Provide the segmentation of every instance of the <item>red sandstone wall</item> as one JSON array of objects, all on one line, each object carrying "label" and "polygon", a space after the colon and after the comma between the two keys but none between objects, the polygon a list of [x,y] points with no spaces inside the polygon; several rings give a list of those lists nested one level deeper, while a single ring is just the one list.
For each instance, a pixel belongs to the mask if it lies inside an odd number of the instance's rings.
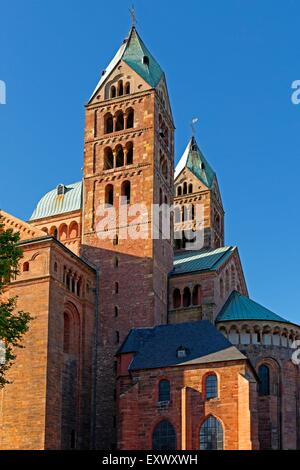
[{"label": "red sandstone wall", "polygon": [[[99,341],[97,398],[97,446],[101,448],[110,448],[115,446],[116,440],[115,378],[114,355],[131,328],[139,326],[149,326],[166,321],[167,309],[167,276],[172,268],[172,246],[170,241],[156,242],[152,240],[152,203],[159,203],[160,188],[170,203],[173,197],[173,128],[168,117],[171,134],[172,150],[168,156],[170,169],[168,182],[163,180],[160,167],[160,149],[166,151],[158,134],[158,111],[166,113],[162,110],[154,90],[149,90],[149,86],[139,77],[125,64],[120,64],[120,70],[112,73],[111,81],[115,74],[126,73],[131,77],[133,88],[140,82],[144,92],[102,101],[103,88],[87,108],[85,134],[84,190],[85,198],[82,254],[99,269]],[[140,203],[145,205],[150,217],[140,229],[148,234],[147,239],[121,239],[119,226],[119,241],[117,245],[113,245],[113,237],[106,240],[98,236],[104,234],[99,229],[98,207],[105,202],[105,188],[108,183],[114,186],[114,205],[118,217],[122,184],[125,180],[131,182],[131,204]],[[124,146],[131,141],[134,147],[133,165],[108,170],[104,169],[104,150],[107,146],[114,149],[118,143]],[[134,128],[105,134],[104,129],[104,116],[109,112],[113,114],[121,110],[125,113],[129,107],[134,109]],[[128,218],[129,224],[135,219],[135,215]],[[116,290],[116,281],[118,285],[118,294]]]},{"label": "red sandstone wall", "polygon": [[[123,449],[152,449],[152,433],[156,424],[163,419],[168,419],[176,429],[178,450],[185,448],[189,450],[199,449],[199,429],[201,424],[208,415],[213,414],[223,423],[224,431],[224,448],[228,450],[257,448],[257,425],[251,419],[249,411],[250,389],[248,381],[241,378],[240,374],[244,375],[247,369],[245,363],[219,363],[210,365],[210,367],[198,365],[157,370],[146,370],[132,373],[132,379],[128,376],[120,376],[118,380],[118,448]],[[203,378],[210,371],[214,371],[218,375],[219,385],[219,398],[205,401],[203,395]],[[162,408],[158,405],[158,383],[163,377],[171,381],[171,401],[168,407]]]},{"label": "red sandstone wall", "polygon": [[[24,349],[17,350],[17,359],[10,371],[8,378],[13,382],[0,392],[0,449],[11,449],[34,450],[70,448],[70,431],[68,427],[64,430],[63,421],[75,431],[76,448],[89,448],[91,439],[92,407],[92,373],[94,338],[94,310],[95,300],[93,291],[95,284],[94,272],[73,255],[68,253],[54,242],[49,241],[33,243],[23,245],[24,255],[21,265],[21,275],[13,282],[8,295],[18,296],[18,309],[29,311],[34,318],[30,324],[30,329],[24,338]],[[72,354],[65,354],[63,350],[64,334],[64,313],[65,309],[72,309],[79,317],[77,332],[78,342],[77,349],[72,350]],[[63,281],[63,269],[65,265],[82,280],[82,289],[79,295],[70,291]],[[22,265],[29,260],[29,271],[23,272]]]},{"label": "red sandstone wall", "polygon": [[[9,292],[9,296],[19,296],[18,309],[28,311],[35,317],[30,326],[30,330],[24,338],[24,349],[17,350],[17,359],[7,376],[12,383],[0,391],[0,449],[39,450],[44,449],[45,445],[46,397],[48,332],[49,291],[50,281],[48,275],[47,262],[49,258],[49,249],[44,249],[35,261],[35,276],[39,279],[30,279],[28,275],[21,276],[21,282],[13,284]],[[37,251],[29,249],[25,255],[31,255]],[[40,273],[37,272],[40,266]]]}]

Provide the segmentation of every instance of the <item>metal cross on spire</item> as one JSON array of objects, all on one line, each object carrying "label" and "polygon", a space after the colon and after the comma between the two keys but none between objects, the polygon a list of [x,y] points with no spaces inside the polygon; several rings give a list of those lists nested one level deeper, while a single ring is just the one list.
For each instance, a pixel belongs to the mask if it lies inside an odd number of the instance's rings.
[{"label": "metal cross on spire", "polygon": [[135,26],[137,22],[136,18],[136,14],[134,5],[132,5],[130,9],[129,7],[129,10],[131,18],[131,26],[133,27]]},{"label": "metal cross on spire", "polygon": [[191,123],[192,135],[194,137],[196,133],[196,123],[198,122],[198,118],[192,118]]}]

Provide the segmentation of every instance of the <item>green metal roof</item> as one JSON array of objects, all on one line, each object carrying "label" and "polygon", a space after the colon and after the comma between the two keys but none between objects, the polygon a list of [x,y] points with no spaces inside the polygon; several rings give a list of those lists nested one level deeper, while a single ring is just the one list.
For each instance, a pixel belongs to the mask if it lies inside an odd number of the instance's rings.
[{"label": "green metal roof", "polygon": [[231,255],[236,248],[236,247],[228,246],[230,247],[222,247],[214,250],[212,249],[203,249],[199,251],[194,251],[178,253],[175,253],[174,258],[174,268],[170,275],[176,275],[183,274],[191,272],[206,271],[214,271],[218,269]]},{"label": "green metal roof", "polygon": [[47,217],[49,217],[73,211],[80,210],[82,206],[82,182],[79,182],[65,186],[65,191],[64,195],[57,195],[57,188],[47,193],[38,203],[30,219],[31,220],[35,220]]},{"label": "green metal roof", "polygon": [[233,291],[226,302],[216,319],[217,322],[229,321],[248,320],[276,321],[277,322],[290,323],[290,322],[276,314],[259,304],[245,296],[241,295],[238,291]]},{"label": "green metal roof", "polygon": [[[101,77],[90,99],[92,99],[99,88],[106,80],[121,60],[123,60],[153,88],[157,86],[164,74],[160,66],[147,48],[134,27],[132,27],[127,38],[126,38],[114,57],[103,72]],[[146,55],[148,58],[148,64],[143,62]]]},{"label": "green metal roof", "polygon": [[[135,28],[133,27],[130,32],[129,38],[127,42],[127,46],[122,57],[124,61],[144,79],[150,86],[154,88],[157,86],[163,75],[163,71],[158,63],[147,48],[138,34]],[[149,65],[143,63],[143,60],[146,55],[148,57]]]},{"label": "green metal roof", "polygon": [[184,168],[189,168],[192,173],[205,185],[211,190],[215,177],[215,173],[211,166],[205,158],[197,144],[195,137],[192,137],[189,142],[186,148],[184,153],[176,166],[174,175],[175,179],[176,179]]}]

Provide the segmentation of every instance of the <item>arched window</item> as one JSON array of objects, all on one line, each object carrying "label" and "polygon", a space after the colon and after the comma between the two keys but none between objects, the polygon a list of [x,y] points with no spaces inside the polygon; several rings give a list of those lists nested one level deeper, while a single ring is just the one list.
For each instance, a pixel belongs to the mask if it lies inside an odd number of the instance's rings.
[{"label": "arched window", "polygon": [[74,221],[70,224],[69,231],[69,238],[73,239],[78,237],[79,232],[78,223]]},{"label": "arched window", "polygon": [[69,353],[70,351],[70,347],[71,323],[70,316],[66,313],[64,313],[64,327],[63,348],[63,352],[65,353]]},{"label": "arched window", "polygon": [[180,308],[181,304],[181,296],[180,289],[176,288],[175,288],[173,292],[173,308]]},{"label": "arched window", "polygon": [[76,292],[77,296],[80,297],[81,295],[81,289],[82,281],[80,278],[77,283]]},{"label": "arched window", "polygon": [[187,211],[185,206],[183,205],[181,208],[181,221],[183,222],[187,221]]},{"label": "arched window", "polygon": [[118,84],[118,96],[123,96],[124,92],[123,82],[121,79]]},{"label": "arched window", "polygon": [[160,188],[159,191],[159,205],[162,205],[163,201],[163,195],[162,188]]},{"label": "arched window", "polygon": [[181,210],[179,206],[175,206],[174,213],[175,211],[175,223],[180,223],[181,221]]},{"label": "arched window", "polygon": [[115,317],[118,317],[119,315],[119,307],[117,306],[116,305],[114,309],[115,315]]},{"label": "arched window", "polygon": [[190,220],[194,220],[195,216],[195,208],[194,204],[191,204],[189,207],[189,218]]},{"label": "arched window", "polygon": [[52,227],[51,227],[50,231],[50,235],[54,237],[54,238],[58,238],[58,229],[54,226]]},{"label": "arched window", "polygon": [[261,365],[260,365],[258,369],[259,383],[258,391],[260,396],[266,396],[270,395],[270,373],[269,368],[267,365],[263,364]]},{"label": "arched window", "polygon": [[106,147],[104,151],[104,170],[112,169],[114,166],[114,158],[112,149],[110,147]]},{"label": "arched window", "polygon": [[169,381],[164,379],[159,382],[159,387],[158,400],[159,402],[163,402],[170,401],[170,383]]},{"label": "arched window", "polygon": [[120,258],[116,257],[114,259],[114,267],[117,268],[119,267],[119,259]]},{"label": "arched window", "polygon": [[129,109],[127,112],[126,128],[129,129],[129,128],[133,128],[134,126],[134,113],[133,109]]},{"label": "arched window", "polygon": [[165,158],[162,158],[161,163],[161,170],[163,175],[166,180],[168,176],[168,166],[167,162]]},{"label": "arched window", "polygon": [[116,331],[115,334],[115,340],[116,344],[119,344],[120,340],[120,335],[119,331]]},{"label": "arched window", "polygon": [[59,229],[59,239],[62,240],[66,240],[68,237],[68,229],[66,224],[62,224]]},{"label": "arched window", "polygon": [[29,262],[24,262],[23,265],[23,272],[29,272]]},{"label": "arched window", "polygon": [[66,285],[69,290],[71,289],[71,278],[69,273],[67,273],[66,278]]},{"label": "arched window", "polygon": [[221,242],[219,237],[218,237],[216,234],[214,238],[215,242],[215,248],[219,248],[221,246]]},{"label": "arched window", "polygon": [[123,149],[121,145],[118,145],[116,148],[116,167],[120,167],[124,166],[124,153]]},{"label": "arched window", "polygon": [[191,184],[189,184],[188,188],[188,192],[189,194],[193,193],[193,185]]},{"label": "arched window", "polygon": [[200,285],[195,285],[193,289],[192,301],[193,305],[200,305],[201,303],[201,289]]},{"label": "arched window", "polygon": [[209,400],[213,398],[217,398],[218,396],[218,385],[217,376],[214,374],[210,374],[206,377],[205,382],[205,399],[208,400]]},{"label": "arched window", "polygon": [[174,428],[170,422],[166,420],[163,420],[156,426],[153,432],[152,439],[152,446],[153,450],[176,450],[176,433]]},{"label": "arched window", "polygon": [[116,87],[114,86],[112,86],[110,90],[110,96],[111,98],[115,98],[116,96]]},{"label": "arched window", "polygon": [[185,307],[189,307],[191,304],[191,293],[189,288],[187,287],[185,287],[183,293],[183,306]]},{"label": "arched window", "polygon": [[105,115],[104,120],[104,131],[106,134],[114,132],[113,131],[113,118],[111,114],[109,113]]},{"label": "arched window", "polygon": [[184,195],[187,194],[187,184],[185,181],[183,184],[183,193]]},{"label": "arched window", "polygon": [[223,428],[221,423],[218,419],[213,416],[210,416],[205,420],[201,426],[200,431],[199,441],[200,441],[199,446],[200,450],[223,450],[224,445],[223,440]]},{"label": "arched window", "polygon": [[128,81],[125,86],[125,93],[126,95],[130,94],[130,84]]},{"label": "arched window", "polygon": [[113,243],[113,245],[116,246],[119,244],[119,238],[117,234],[114,236]]},{"label": "arched window", "polygon": [[115,282],[115,294],[118,294],[119,292],[119,283],[117,282]]},{"label": "arched window", "polygon": [[108,184],[105,189],[105,204],[108,205],[113,206],[114,202],[114,189],[112,184]]},{"label": "arched window", "polygon": [[146,55],[144,55],[143,58],[143,63],[144,65],[149,66],[149,57]]},{"label": "arched window", "polygon": [[56,261],[54,264],[54,272],[58,273],[57,272],[58,270],[58,266]]},{"label": "arched window", "polygon": [[126,165],[130,165],[133,164],[133,144],[132,142],[128,142],[126,146]]},{"label": "arched window", "polygon": [[126,199],[123,201],[127,204],[130,204],[131,194],[131,185],[129,181],[126,181],[122,183],[121,190],[121,196]]},{"label": "arched window", "polygon": [[123,130],[124,128],[124,116],[122,111],[119,111],[116,116],[116,126],[115,130],[118,131]]},{"label": "arched window", "polygon": [[177,191],[177,196],[181,196],[182,194],[182,187],[180,186],[178,186]]}]

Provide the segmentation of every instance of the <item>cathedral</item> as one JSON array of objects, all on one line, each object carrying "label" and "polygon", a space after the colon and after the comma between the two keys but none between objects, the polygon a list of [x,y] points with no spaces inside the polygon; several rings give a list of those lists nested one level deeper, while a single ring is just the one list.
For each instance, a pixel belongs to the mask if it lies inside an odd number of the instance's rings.
[{"label": "cathedral", "polygon": [[[0,449],[28,450],[78,449],[163,450],[217,450],[300,449],[299,366],[292,360],[296,341],[300,339],[300,327],[250,299],[237,246],[225,245],[224,230],[224,210],[216,173],[202,153],[195,136],[191,137],[181,158],[174,169],[174,125],[165,75],[133,25],[113,59],[104,70],[87,104],[84,137],[84,168],[82,181],[70,184],[61,182],[38,201],[29,221],[23,221],[1,210],[1,216],[5,226],[19,232],[23,255],[18,276],[10,281],[6,295],[18,297],[18,309],[30,312],[34,318],[7,378],[12,382],[0,390]],[[167,236],[163,233],[160,213],[157,221],[152,206],[173,207]],[[102,207],[116,215],[114,224],[103,222]],[[139,224],[133,209],[141,206]],[[123,236],[130,231],[140,236]],[[152,237],[155,229],[159,236]]]}]

